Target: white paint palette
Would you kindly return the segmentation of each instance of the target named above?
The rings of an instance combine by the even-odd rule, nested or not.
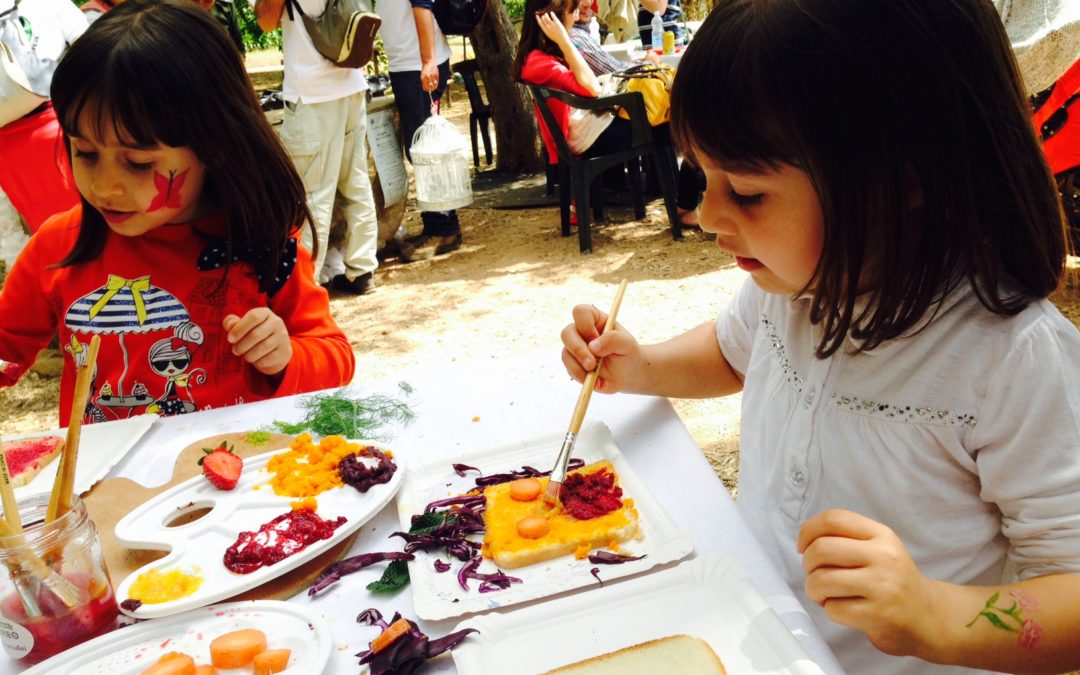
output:
[[[224,566],[224,553],[244,531],[255,531],[278,516],[288,512],[296,498],[275,495],[269,483],[271,475],[265,468],[271,457],[286,450],[278,450],[246,459],[239,483],[232,491],[217,489],[200,475],[177,485],[136,508],[117,523],[115,533],[119,542],[128,548],[168,551],[168,555],[133,571],[115,590],[119,602],[128,599],[130,587],[140,575],[152,569],[164,572],[174,570],[201,577],[201,585],[193,594],[172,601],[142,605],[134,610],[123,610],[126,615],[141,619],[169,616],[235,596],[292,570],[333,547],[356,531],[391,501],[401,485],[404,474],[400,467],[388,483],[376,485],[363,494],[350,486],[337,487],[317,495],[317,513],[322,519],[332,521],[343,515],[346,520],[329,539],[318,541],[276,563],[245,574],[234,573]],[[184,522],[200,512],[202,516],[191,522]],[[361,447],[374,444],[356,441]]]

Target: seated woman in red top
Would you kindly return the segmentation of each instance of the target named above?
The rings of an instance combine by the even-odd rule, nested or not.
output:
[[[514,66],[514,77],[522,83],[548,87],[586,97],[599,97],[602,89],[601,83],[568,35],[578,16],[578,0],[527,0],[524,12],[525,18]],[[570,108],[560,101],[550,100],[548,104],[572,152],[578,156],[598,156],[629,147],[633,141],[631,123],[611,112],[590,111]],[[684,162],[677,178],[680,216],[694,215],[700,193],[698,170]],[[541,123],[541,133],[550,163],[558,163],[555,145],[545,125]],[[667,124],[653,129],[667,138]],[[696,220],[688,219],[683,222],[689,226],[696,225]]]
[[[514,77],[523,83],[544,86],[586,97],[597,97],[601,94],[602,85],[570,38],[569,32],[577,17],[577,3],[572,0],[527,0],[524,12],[525,18],[514,64]],[[570,108],[559,101],[550,101],[549,105],[574,155],[600,155],[631,146],[632,139],[631,124],[610,112],[588,111]],[[555,145],[545,126],[541,124],[541,134],[551,163],[558,163]]]

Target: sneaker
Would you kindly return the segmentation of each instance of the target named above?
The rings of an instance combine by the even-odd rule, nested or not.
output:
[[[423,236],[410,243],[408,242],[402,245],[399,260],[406,263],[421,260],[425,260],[457,250],[462,244],[462,236],[460,232],[455,234],[443,236]]]
[[[333,278],[333,287],[338,290],[344,291],[356,295],[362,295],[370,293],[374,291],[376,287],[375,281],[372,273],[368,272],[362,274],[351,281],[344,275],[338,275]]]

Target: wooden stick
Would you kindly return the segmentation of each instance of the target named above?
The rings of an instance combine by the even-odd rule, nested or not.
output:
[[[0,451],[0,499],[2,503],[4,519],[16,534],[22,533],[22,523],[10,476],[9,468],[6,458],[6,453]]]
[[[90,342],[86,362],[76,368],[76,380],[71,407],[70,419],[65,443],[46,514],[45,522],[49,523],[62,516],[70,510],[74,491],[74,482],[82,420],[89,395],[89,391],[100,343],[99,335],[93,335]]]
[[[586,374],[579,396],[572,415],[568,430],[543,495],[543,501],[548,505],[558,505],[561,486],[565,479],[569,460],[576,442],[576,438],[581,426],[602,365],[603,357],[597,359],[595,367]],[[601,335],[612,329],[627,285],[625,278],[620,284],[603,328]]]

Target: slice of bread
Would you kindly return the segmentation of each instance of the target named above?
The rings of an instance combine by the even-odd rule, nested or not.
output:
[[[3,442],[0,448],[4,453],[7,463],[12,485],[17,488],[26,485],[47,465],[60,454],[64,446],[64,438],[57,436],[42,436],[38,437]]]
[[[702,639],[685,635],[675,635],[631,646],[548,671],[545,675],[639,675],[645,673],[677,673],[681,675],[724,675],[726,671],[720,659],[709,645]]]
[[[579,520],[562,511],[560,506],[553,510],[545,505],[540,497],[527,502],[517,501],[510,496],[510,482],[488,487],[484,492],[486,500],[484,519],[486,528],[483,549],[485,556],[492,558],[499,568],[514,569],[573,553],[581,557],[598,548],[612,548],[623,542],[640,537],[639,518],[632,499],[623,498],[621,507],[600,517]],[[518,534],[517,524],[522,518],[540,516],[548,521],[550,532],[536,539],[525,539]],[[586,475],[605,470],[611,472],[618,479],[611,462],[604,460],[571,472]],[[541,495],[547,484],[548,478],[541,478]]]

